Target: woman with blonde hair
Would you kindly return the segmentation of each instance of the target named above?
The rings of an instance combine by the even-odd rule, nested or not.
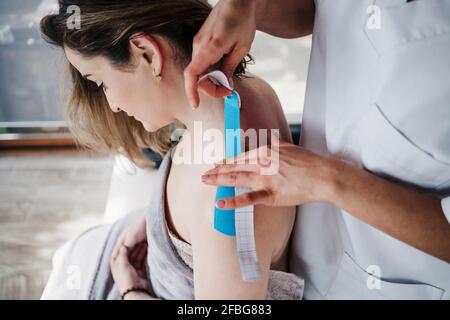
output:
[[[184,92],[183,70],[190,61],[193,39],[211,11],[210,5],[201,0],[132,0],[103,1],[59,0],[60,12],[44,17],[41,22],[41,30],[46,40],[64,50],[70,72],[71,92],[66,108],[66,115],[72,131],[82,145],[98,150],[106,150],[113,154],[123,154],[142,167],[146,161],[141,149],[150,148],[163,156],[155,193],[149,196],[151,203],[149,210],[126,218],[110,226],[103,226],[90,230],[70,243],[61,259],[66,265],[75,264],[85,267],[87,275],[82,286],[84,291],[77,298],[98,299],[105,298],[144,299],[153,298],[170,299],[301,299],[303,290],[303,280],[288,272],[288,260],[289,240],[295,218],[295,207],[274,208],[262,205],[255,206],[254,232],[261,276],[258,282],[246,282],[242,280],[236,250],[236,239],[214,231],[213,223],[216,188],[202,184],[201,177],[203,172],[213,167],[211,162],[201,161],[180,163],[173,161],[174,154],[193,151],[195,147],[188,138],[202,136],[209,130],[224,131],[224,116],[223,99],[215,99],[203,94],[199,110],[192,109]],[[290,131],[276,94],[265,81],[245,72],[249,57],[238,65],[231,80],[241,99],[241,129],[278,129],[281,140],[291,141]],[[53,275],[43,298],[62,298],[69,297]],[[68,21],[71,17],[68,8],[74,4],[80,8],[80,28],[68,28]],[[229,90],[207,81],[203,84],[204,90],[217,91],[224,96],[230,94]],[[208,147],[223,151],[223,141],[215,140],[202,146],[202,154]],[[185,128],[184,133],[177,144],[170,139],[174,128]],[[201,131],[195,131],[195,125],[201,123]],[[213,159],[218,160],[224,156],[219,153]],[[258,141],[258,146],[271,142]],[[95,253],[87,253],[86,247]],[[311,154],[312,166],[315,159]]]

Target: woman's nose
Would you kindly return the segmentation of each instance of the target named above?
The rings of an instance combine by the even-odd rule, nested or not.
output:
[[[122,110],[118,107],[114,107],[112,108],[113,112],[117,112],[116,113],[121,111]]]

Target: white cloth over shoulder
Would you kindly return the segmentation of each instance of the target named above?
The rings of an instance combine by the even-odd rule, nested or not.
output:
[[[89,229],[74,239],[65,244],[54,254],[53,261],[53,269],[49,279],[41,297],[44,300],[115,300],[120,299],[120,295],[114,283],[110,268],[110,259],[114,247],[121,232],[138,214],[142,213],[142,208],[130,213],[113,224],[103,225]]]

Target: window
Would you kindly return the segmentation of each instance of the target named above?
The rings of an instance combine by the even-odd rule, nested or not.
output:
[[[33,143],[59,143],[66,138],[68,143],[72,140],[64,122],[60,84],[61,80],[63,63],[62,51],[47,44],[41,37],[39,30],[39,22],[42,17],[52,11],[57,12],[57,0],[18,0],[0,2],[0,138],[2,146],[8,145]]]
[[[0,146],[48,144],[74,144],[64,121],[63,112],[63,99],[61,93],[63,62],[62,51],[44,42],[39,32],[39,21],[44,15],[58,10],[57,0],[16,0],[14,1],[0,1]],[[290,40],[280,39],[258,32],[251,51],[257,64],[249,66],[250,71],[268,81],[276,91],[291,125],[298,125],[301,121],[311,43],[311,37]]]

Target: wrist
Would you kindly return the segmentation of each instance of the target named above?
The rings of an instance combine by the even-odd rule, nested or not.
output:
[[[256,27],[257,30],[260,30],[261,24],[264,20],[264,19],[267,3],[268,0],[251,0],[252,4],[251,5],[253,6],[252,9],[255,15],[255,19]]]
[[[145,292],[136,291],[132,291],[128,293],[123,297],[123,300],[151,300],[152,298],[149,294]]]
[[[346,185],[349,180],[349,168],[349,164],[339,159],[331,157],[321,159],[324,163],[320,167],[320,172],[317,179],[318,183],[317,188],[315,188],[314,197],[316,201],[328,202],[338,206],[339,204],[339,195],[346,187]]]
[[[262,17],[268,0],[231,0],[230,3],[231,7],[233,7],[239,12],[245,12],[245,18],[248,19],[255,18],[256,28],[263,19]]]
[[[132,287],[128,289],[121,294],[121,299],[124,300],[138,300],[143,298],[141,297],[150,297],[150,294],[148,290],[144,288],[138,287]]]

